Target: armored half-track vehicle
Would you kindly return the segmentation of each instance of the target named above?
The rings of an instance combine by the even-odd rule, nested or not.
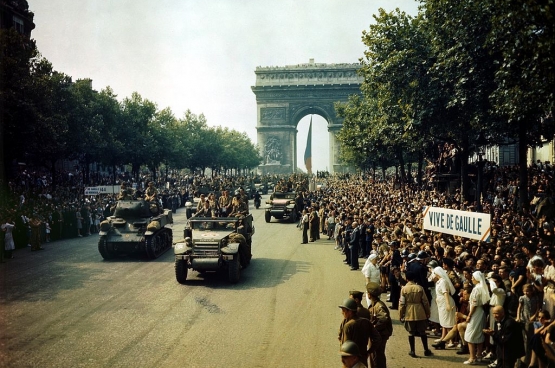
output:
[[[184,232],[184,240],[174,245],[175,261],[175,274],[178,282],[184,284],[187,278],[188,268],[199,272],[227,270],[229,282],[234,283],[239,281],[241,268],[245,268],[250,264],[251,258],[252,235],[255,231],[252,221],[252,214],[242,217],[225,217],[213,218],[193,217],[189,220]]]
[[[276,192],[272,193],[271,200],[266,201],[265,212],[265,220],[268,224],[270,222],[272,217],[278,219],[282,219],[287,220],[293,223],[297,221],[298,217],[298,211],[296,203],[296,193],[288,191],[289,192]]]
[[[118,255],[145,254],[150,259],[155,259],[172,247],[172,229],[165,227],[173,222],[171,209],[161,209],[155,204],[146,201],[142,200],[118,200],[113,214],[100,224],[98,249],[103,259],[111,259]]]

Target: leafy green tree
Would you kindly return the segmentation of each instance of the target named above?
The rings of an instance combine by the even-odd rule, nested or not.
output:
[[[122,126],[125,130],[121,138],[123,142],[125,162],[129,162],[132,167],[132,175],[138,180],[140,166],[148,163],[155,147],[156,142],[154,138],[154,134],[151,129],[152,125],[150,124],[154,119],[157,108],[154,103],[141,97],[137,92],[134,92],[130,98],[125,98],[122,104]]]
[[[424,129],[430,81],[425,77],[432,60],[427,35],[423,33],[421,25],[423,21],[422,17],[413,18],[398,9],[389,13],[380,8],[379,14],[374,16],[376,23],[370,26],[369,31],[363,31],[363,41],[367,48],[361,61],[362,66],[359,72],[365,77],[361,87],[362,97],[352,96],[346,106],[336,105],[339,115],[345,118],[344,125],[339,135],[342,146],[342,156],[347,161],[353,163],[359,161],[364,167],[369,164],[382,166],[391,164],[391,156],[396,159],[401,169],[401,178],[406,179],[405,167],[404,163],[406,158],[418,153],[421,158],[425,140],[429,137]]]
[[[32,88],[33,82],[31,74],[31,67],[38,55],[38,51],[35,42],[18,33],[14,28],[0,30],[0,147],[0,186],[5,189],[5,170],[13,160],[23,158],[25,154],[25,137],[29,135],[30,123],[34,118],[34,103],[27,91]]]
[[[28,90],[34,105],[32,120],[27,121],[28,125],[27,135],[24,140],[25,154],[31,161],[43,165],[51,170],[55,186],[56,170],[56,163],[60,160],[75,157],[72,142],[73,131],[71,125],[71,112],[74,106],[74,102],[71,90],[73,82],[69,76],[55,71],[46,59],[40,59],[32,65],[33,88]]]
[[[490,32],[487,39],[487,45],[493,53],[502,55],[495,73],[496,88],[490,97],[495,109],[501,117],[490,134],[493,140],[501,142],[507,139],[519,142],[520,181],[519,190],[520,207],[528,207],[527,148],[542,144],[542,139],[553,139],[555,132],[555,124],[553,120],[555,82],[555,53],[554,12],[555,4],[553,0],[538,0],[522,2],[506,2],[498,0],[490,0],[485,2],[490,6],[492,15]]]
[[[124,154],[126,138],[126,129],[123,123],[121,106],[111,87],[107,87],[96,95],[95,104],[94,124],[98,130],[99,138],[87,149],[91,157],[91,161],[101,163],[110,168],[114,174],[116,166],[126,163]]]
[[[464,197],[468,192],[469,186],[467,159],[474,150],[476,138],[481,130],[486,134],[492,130],[494,122],[498,118],[490,102],[489,97],[495,88],[494,77],[499,55],[492,54],[486,44],[487,37],[491,29],[491,11],[486,2],[447,2],[440,0],[427,0],[422,4],[426,21],[425,25],[436,59],[429,72],[435,83],[438,98],[430,101],[435,102],[435,110],[430,119],[430,133],[442,140],[454,143],[458,147],[461,166],[461,191]]]

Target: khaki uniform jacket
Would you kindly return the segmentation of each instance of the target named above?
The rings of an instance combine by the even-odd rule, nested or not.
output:
[[[372,306],[368,308],[370,315],[370,320],[374,326],[378,331],[382,337],[382,339],[386,339],[393,334],[393,328],[389,310],[383,301],[379,300],[372,304]]]
[[[222,208],[226,208],[226,209],[230,208],[232,202],[232,198],[229,196],[222,196],[218,198],[219,207]]]
[[[430,307],[428,299],[425,294],[424,289],[420,286],[411,281],[410,281],[401,289],[400,308],[399,313],[400,319],[404,319],[407,321],[413,321],[426,320],[430,314]]]
[[[375,349],[375,348],[381,344],[382,340],[381,336],[368,319],[362,318],[356,316],[352,319],[346,320],[344,319],[341,324],[339,334],[340,347],[345,341],[350,340],[356,343],[359,348],[360,353],[359,357],[361,361],[366,361],[368,357],[368,353],[372,353]],[[370,344],[370,350],[368,347]]]

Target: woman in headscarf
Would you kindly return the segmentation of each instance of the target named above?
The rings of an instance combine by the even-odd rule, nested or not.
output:
[[[441,339],[437,342],[438,346],[432,345],[436,348],[444,348],[445,344],[443,340],[447,334],[456,323],[456,316],[455,303],[452,296],[455,292],[455,289],[446,272],[442,267],[438,266],[433,268],[431,277],[433,282],[435,282],[435,291],[439,317],[439,323],[442,328],[442,332]]]
[[[365,284],[374,283],[380,284],[380,270],[378,264],[378,257],[374,250],[367,259],[361,271],[365,277]],[[368,305],[370,305],[370,301],[367,296]]]
[[[470,357],[464,364],[475,365],[479,363],[480,358],[482,351],[482,344],[485,339],[483,332],[486,320],[483,305],[488,303],[490,298],[484,274],[479,271],[472,272],[472,283],[475,285],[470,296],[469,305],[470,303],[470,310],[466,320],[468,324],[465,332],[464,339],[468,342]]]

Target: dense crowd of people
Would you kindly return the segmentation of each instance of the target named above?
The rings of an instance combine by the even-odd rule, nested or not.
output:
[[[546,367],[555,357],[551,346],[555,341],[555,292],[555,273],[554,194],[553,167],[548,163],[532,165],[529,169],[531,202],[530,210],[518,208],[518,167],[489,167],[482,203],[464,201],[458,192],[438,192],[433,186],[433,181],[428,181],[424,189],[408,184],[395,190],[394,180],[377,182],[365,177],[351,177],[347,180],[329,180],[322,190],[304,193],[310,200],[311,208],[306,208],[301,225],[309,229],[310,241],[317,241],[320,233],[335,241],[335,248],[344,255],[343,261],[353,271],[362,271],[366,285],[379,285],[382,291],[388,291],[389,309],[398,310],[409,336],[409,355],[416,357],[415,337],[421,338],[425,357],[434,355],[427,342],[428,336],[436,336],[433,347],[437,349],[458,349],[455,353],[465,356],[466,365],[487,364],[491,367],[512,367],[517,363],[524,367]],[[491,215],[491,237],[488,243],[443,233],[436,233],[423,229],[423,208],[430,206],[473,212],[480,206]],[[374,348],[365,355],[365,346],[359,346],[360,361],[364,363],[369,356],[372,368],[386,366],[375,356],[381,353]],[[375,287],[367,289],[367,306],[372,307]],[[375,328],[389,318],[389,311],[375,321]],[[342,343],[352,340],[346,332],[339,337]],[[385,349],[385,343],[376,343],[381,349]],[[361,270],[358,259],[365,260]]]
[[[241,187],[252,187],[255,182],[278,180],[272,176],[258,177],[236,176],[222,176],[180,175],[173,173],[166,175],[159,174],[157,180],[148,175],[143,175],[135,181],[127,171],[114,175],[91,172],[89,185],[83,184],[83,174],[80,170],[58,172],[54,182],[50,172],[38,169],[23,169],[7,184],[9,192],[0,205],[0,223],[3,227],[2,240],[8,235],[5,243],[6,251],[3,255],[9,258],[14,256],[13,249],[29,247],[33,250],[42,250],[41,244],[64,239],[87,236],[98,232],[102,221],[112,214],[114,205],[117,201],[121,184],[129,188],[133,198],[144,198],[149,182],[153,182],[156,188],[160,205],[175,212],[185,206],[186,201],[202,193],[220,193],[226,190],[232,192]],[[115,183],[113,193],[90,195],[85,194],[85,187],[110,186]]]
[[[342,260],[351,270],[362,272],[361,283],[367,287],[362,297],[355,292],[351,293],[356,303],[343,302],[344,318],[339,337],[346,351],[357,351],[359,362],[374,367],[386,367],[385,347],[390,334],[391,310],[398,310],[408,334],[409,355],[417,357],[415,339],[420,337],[425,357],[434,355],[427,342],[430,335],[437,337],[431,347],[437,349],[455,349],[468,366],[486,362],[492,367],[509,367],[516,362],[525,367],[547,367],[555,358],[551,345],[555,342],[555,295],[554,168],[548,163],[538,163],[529,167],[530,210],[518,207],[518,167],[487,166],[481,202],[464,200],[459,190],[440,192],[432,179],[425,180],[423,187],[413,183],[400,184],[393,178],[378,180],[366,175],[327,176],[311,182],[304,174],[285,177],[242,177],[164,176],[154,182],[164,206],[176,211],[204,187],[206,207],[218,207],[220,193],[233,192],[235,188],[251,186],[255,181],[275,183],[275,191],[295,191],[302,233],[301,244],[327,238],[343,256]],[[32,250],[40,250],[42,242],[89,235],[97,232],[100,221],[108,215],[117,195],[85,196],[77,175],[61,175],[54,190],[47,174],[40,172],[24,172],[10,184],[11,198],[0,212],[8,258],[13,249],[31,245]],[[489,243],[453,235],[432,232],[423,228],[422,210],[427,206],[473,212],[480,208],[491,216],[491,234]],[[364,325],[365,336],[375,338],[370,351],[359,343],[352,347],[352,340],[362,341],[354,325]],[[133,183],[124,175],[115,181],[133,184],[135,196],[141,195],[149,178]],[[388,292],[389,307],[379,299],[383,292]],[[98,185],[115,179],[98,176]],[[370,310],[369,318],[362,317],[365,308]],[[358,319],[369,319],[371,328],[365,322]],[[355,355],[342,355],[348,360]],[[362,307],[364,299],[368,308]]]

